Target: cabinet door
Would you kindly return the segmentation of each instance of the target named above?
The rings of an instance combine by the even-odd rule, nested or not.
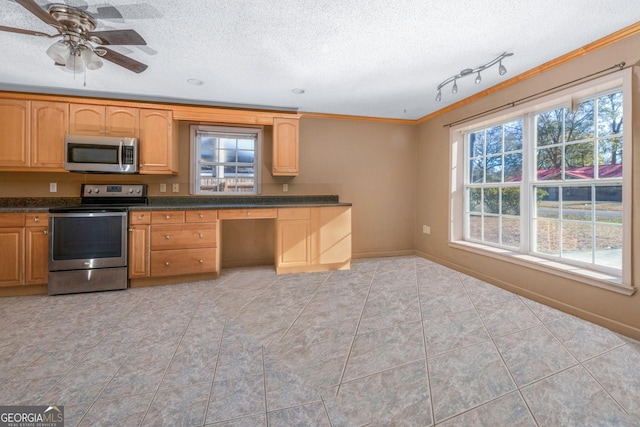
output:
[[[15,167],[27,167],[29,160],[29,101],[5,99],[0,101],[0,166]]]
[[[48,280],[48,240],[47,227],[27,227],[25,239],[25,258],[26,271],[24,284],[28,285],[39,284],[46,284]]]
[[[176,134],[177,128],[173,122],[173,116],[171,111],[159,110],[140,109],[140,172],[148,174],[178,174],[178,139]]]
[[[97,105],[70,104],[69,109],[70,118],[69,121],[69,134],[96,135],[101,135],[104,133],[105,119],[105,107]]]
[[[149,237],[149,225],[135,225],[130,227],[129,232],[129,278],[141,278],[149,276],[149,258],[150,254]]]
[[[41,168],[63,169],[64,165],[64,135],[68,133],[69,117],[69,103],[31,101],[31,166]]]
[[[273,125],[273,153],[272,176],[297,176],[299,172],[299,160],[298,147],[299,143],[298,136],[298,119],[284,118],[274,118]]]
[[[0,286],[14,286],[22,284],[23,258],[24,226],[17,228],[0,228],[0,248],[2,248],[2,255],[0,258]]]
[[[106,106],[105,131],[106,135],[110,136],[139,137],[139,109],[135,108],[118,107],[112,106]]]
[[[319,247],[318,252],[314,257],[314,262],[321,264],[334,264],[347,267],[350,265],[352,248],[351,241],[351,207],[335,206],[337,207],[328,207],[316,208],[319,213],[319,226],[313,229],[317,236]]]
[[[281,267],[289,267],[310,265],[311,259],[310,230],[310,220],[284,220],[278,221],[277,228],[276,268]]]

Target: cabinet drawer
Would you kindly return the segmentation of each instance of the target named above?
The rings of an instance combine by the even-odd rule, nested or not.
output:
[[[23,227],[25,224],[25,213],[4,213],[0,215],[0,227]]]
[[[151,220],[151,211],[131,211],[129,215],[129,221],[130,225],[146,225],[150,224]]]
[[[48,227],[48,213],[42,212],[38,213],[25,213],[25,225],[28,227],[38,226],[39,227]]]
[[[217,210],[186,210],[185,213],[186,222],[189,223],[215,222],[217,219]]]
[[[202,249],[168,250],[151,252],[150,268],[152,277],[156,277],[180,275],[204,273],[216,271],[216,248],[205,248]]]
[[[191,224],[169,225],[151,225],[151,250],[181,249],[209,247],[216,247],[216,223],[208,223],[206,224]]]
[[[278,220],[283,220],[304,219],[310,219],[310,208],[279,208],[277,214]]]
[[[220,210],[218,213],[218,219],[256,219],[277,218],[277,209],[273,208],[269,208],[261,209],[256,208],[252,209],[236,209]]]
[[[185,222],[185,211],[169,210],[171,211],[151,211],[151,224],[177,224]]]

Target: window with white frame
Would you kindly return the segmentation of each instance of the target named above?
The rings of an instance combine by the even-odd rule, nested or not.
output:
[[[629,127],[629,102],[624,101],[629,85],[623,78],[602,83],[559,95],[555,101],[549,97],[538,103],[530,103],[503,117],[495,116],[476,125],[470,124],[452,131],[452,243],[471,242],[475,251],[478,247],[502,256],[521,254],[515,262],[521,263],[538,259],[543,266],[558,265],[575,266],[562,271],[592,271],[605,277],[617,277],[620,284],[630,287],[630,241],[625,220],[630,214],[630,174],[623,169],[625,157],[630,165],[631,139],[625,128]],[[462,211],[461,216],[455,213],[456,207]]]
[[[191,193],[204,195],[243,194],[259,194],[259,155],[262,136],[262,130],[258,128],[239,128],[199,125],[191,125]]]

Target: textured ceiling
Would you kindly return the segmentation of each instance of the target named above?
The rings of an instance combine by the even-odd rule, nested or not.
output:
[[[639,0],[450,0],[446,1],[414,0],[151,0],[147,2],[127,0],[66,0],[67,4],[84,7],[91,13],[100,5],[112,5],[122,14],[122,19],[98,19],[98,30],[133,28],[147,41],[147,46],[114,49],[148,65],[147,71],[136,74],[111,63],[85,75],[76,75],[55,66],[45,52],[52,39],[0,31],[0,88],[11,90],[29,88],[43,92],[147,100],[162,100],[220,105],[260,106],[323,113],[409,119],[419,118],[635,23],[640,20]],[[450,85],[443,90],[441,103],[435,101],[437,84],[465,68],[476,68],[504,52],[514,52],[504,63],[509,73],[499,77],[496,66],[483,72],[481,84],[475,86],[473,76],[458,81],[458,94],[450,93]],[[12,0],[0,0],[0,25],[29,29],[54,34],[55,30]],[[188,84],[188,78],[204,81],[200,87]],[[291,93],[294,88],[305,89],[303,94]],[[36,0],[44,9],[51,3]]]

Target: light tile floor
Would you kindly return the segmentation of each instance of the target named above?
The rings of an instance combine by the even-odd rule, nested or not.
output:
[[[65,405],[66,426],[215,426],[402,425],[417,426],[640,426],[640,344],[594,325],[417,257],[355,260],[350,271],[276,276],[272,267],[225,270],[219,280],[178,285],[51,297],[43,296],[0,299],[0,405],[37,404]]]

